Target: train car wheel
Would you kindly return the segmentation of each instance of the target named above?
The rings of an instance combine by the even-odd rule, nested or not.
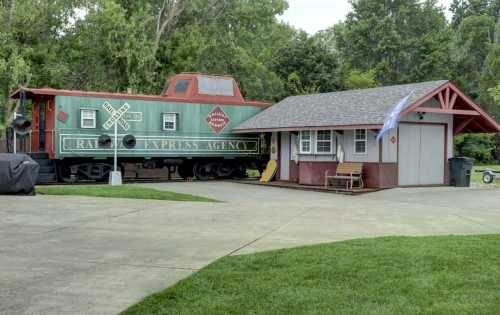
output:
[[[109,174],[113,167],[111,164],[101,163],[86,163],[77,165],[78,169],[77,171],[80,177],[87,180],[98,181],[105,181],[109,178]],[[122,167],[119,167],[119,171],[121,171]]]
[[[193,172],[195,177],[199,180],[204,181],[209,180],[212,176],[213,178],[213,164],[211,163],[196,163],[193,168]]]
[[[109,175],[112,170],[113,170],[113,166],[109,164],[101,164],[103,165],[95,166],[93,167],[94,175],[95,180],[99,182],[107,182],[109,179]],[[121,163],[118,167],[118,169],[122,174],[122,178],[124,178],[124,168]]]
[[[233,173],[232,177],[236,179],[240,179],[245,178],[247,177],[246,168],[243,164],[239,164],[237,165],[236,165],[234,170]]]
[[[77,174],[72,174],[72,170],[70,165],[64,164],[58,164],[57,167],[57,176],[62,182],[72,184],[77,182],[79,178]]]
[[[217,163],[216,176],[220,178],[228,178],[232,177],[235,171],[235,165],[234,165],[231,163],[226,163],[222,162],[218,164]]]
[[[191,163],[187,162],[184,162],[178,166],[178,170],[179,176],[185,180],[193,177],[194,176],[193,171],[193,167]]]

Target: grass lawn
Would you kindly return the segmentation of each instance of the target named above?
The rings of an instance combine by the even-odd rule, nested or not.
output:
[[[45,195],[67,195],[90,196],[96,197],[119,198],[144,199],[180,201],[214,202],[218,200],[186,194],[177,193],[168,191],[163,191],[150,188],[126,185],[120,186],[98,185],[76,185],[74,186],[36,186],[36,192]]]
[[[481,236],[407,237],[393,237],[357,240],[268,252],[250,255],[224,257],[175,285],[149,297],[126,310],[124,314],[335,314],[500,314],[500,235]]]
[[[477,173],[474,171],[478,170],[491,169],[495,170],[500,171],[500,165],[496,164],[477,164],[473,166],[472,175],[472,182],[479,185],[485,185],[482,180],[482,173]],[[500,180],[496,180],[496,181],[491,184],[491,185],[495,185],[496,187],[500,187]]]

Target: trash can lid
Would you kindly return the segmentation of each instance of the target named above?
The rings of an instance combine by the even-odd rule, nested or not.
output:
[[[453,157],[448,159],[450,160],[448,161],[461,161],[465,162],[474,163],[475,159],[474,158],[466,157]]]

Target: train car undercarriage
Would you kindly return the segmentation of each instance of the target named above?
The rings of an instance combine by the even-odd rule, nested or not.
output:
[[[247,176],[246,172],[247,168],[254,168],[262,171],[263,166],[260,160],[250,159],[197,158],[190,159],[186,158],[146,159],[141,160],[133,159],[120,159],[118,165],[124,179],[155,178],[161,178],[170,179],[174,178],[206,180],[215,179],[226,179],[230,178],[241,179]],[[69,183],[75,183],[85,181],[107,181],[113,168],[113,163],[111,159],[103,160],[81,159],[65,159],[56,161],[57,178],[60,182]]]

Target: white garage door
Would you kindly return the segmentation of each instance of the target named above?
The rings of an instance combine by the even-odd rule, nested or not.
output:
[[[423,125],[401,124],[399,127],[399,151],[398,155],[399,171],[399,185],[431,185],[444,183],[445,143],[445,127],[442,125]]]

